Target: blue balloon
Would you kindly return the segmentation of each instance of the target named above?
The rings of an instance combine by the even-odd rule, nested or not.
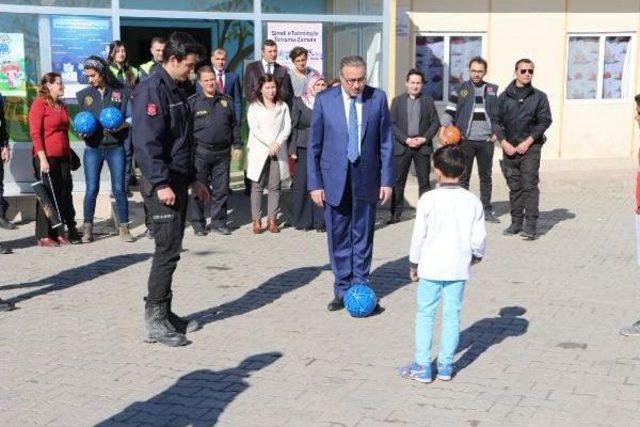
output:
[[[344,295],[343,300],[344,306],[351,316],[359,318],[369,316],[373,311],[377,304],[377,298],[373,290],[368,285],[363,283],[364,284],[355,284],[350,287]]]
[[[94,133],[98,127],[98,122],[96,118],[92,112],[88,111],[82,111],[76,115],[73,121],[73,125],[75,132],[79,134],[90,135]]]
[[[114,107],[107,107],[102,110],[99,118],[100,122],[105,129],[111,131],[115,130],[121,127],[124,121],[124,117],[119,109]]]

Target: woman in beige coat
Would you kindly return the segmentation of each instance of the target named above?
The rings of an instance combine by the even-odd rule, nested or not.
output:
[[[254,233],[259,234],[264,230],[262,226],[262,196],[264,188],[268,188],[268,230],[273,233],[279,232],[277,220],[281,187],[281,182],[289,178],[289,174],[286,142],[291,131],[291,122],[289,108],[281,99],[278,84],[272,75],[264,75],[259,78],[254,95],[248,109],[247,118],[249,129],[247,171],[247,178],[252,181],[251,195],[252,225]]]

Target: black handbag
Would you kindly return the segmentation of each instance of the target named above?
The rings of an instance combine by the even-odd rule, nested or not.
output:
[[[72,171],[75,171],[79,169],[81,165],[81,162],[79,157],[76,152],[72,149],[70,149],[70,167]]]

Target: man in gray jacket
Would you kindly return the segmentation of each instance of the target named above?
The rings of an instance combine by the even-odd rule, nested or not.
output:
[[[492,124],[495,118],[498,90],[498,86],[484,81],[487,70],[487,62],[481,57],[473,57],[468,64],[470,79],[454,87],[450,93],[447,106],[441,120],[440,138],[444,139],[442,133],[447,126],[454,125],[460,130],[462,136],[460,147],[465,156],[466,168],[461,185],[468,190],[474,159],[477,159],[480,184],[480,196],[485,212],[485,220],[489,222],[498,223],[500,222],[493,212],[491,204],[492,182],[492,168],[495,137],[492,130]]]

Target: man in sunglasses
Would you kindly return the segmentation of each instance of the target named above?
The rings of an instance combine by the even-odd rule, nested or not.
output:
[[[511,217],[511,224],[504,232],[505,236],[518,234],[527,240],[537,239],[537,221],[539,213],[539,170],[542,146],[546,139],[544,134],[551,124],[552,120],[548,99],[545,93],[535,88],[531,84],[534,72],[534,63],[529,59],[519,59],[515,65],[515,79],[498,98],[498,106],[496,119],[494,123],[494,130],[503,150],[503,159],[500,163],[502,171],[506,179],[509,190]]]

